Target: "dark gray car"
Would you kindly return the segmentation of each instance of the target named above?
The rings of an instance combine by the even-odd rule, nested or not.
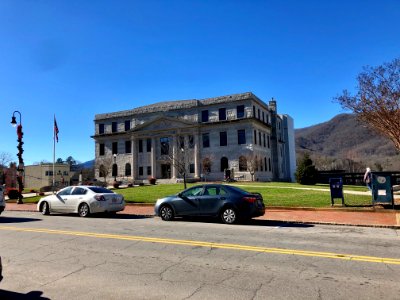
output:
[[[220,217],[221,221],[228,224],[232,224],[240,220],[244,220],[264,215],[265,211],[265,207],[261,194],[255,193],[250,193],[240,188],[228,185],[214,184],[207,184],[203,185],[198,185],[187,189],[175,195],[166,197],[158,200],[155,205],[155,214],[161,217],[163,220],[168,221],[178,216],[205,216]]]

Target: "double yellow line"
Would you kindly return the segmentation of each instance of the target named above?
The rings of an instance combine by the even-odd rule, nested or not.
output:
[[[400,259],[366,256],[343,254],[328,252],[307,251],[290,249],[253,246],[249,246],[236,244],[231,244],[185,240],[161,238],[156,238],[140,236],[121,235],[87,232],[56,230],[37,228],[24,228],[8,226],[0,226],[0,230],[9,231],[29,232],[40,233],[64,235],[88,237],[96,238],[111,239],[135,241],[154,243],[168,244],[188,246],[194,246],[210,248],[225,249],[257,252],[264,253],[268,253],[292,255],[315,257],[356,261],[376,263],[380,263],[400,265]]]

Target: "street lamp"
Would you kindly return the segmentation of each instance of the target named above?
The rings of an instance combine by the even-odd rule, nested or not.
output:
[[[117,175],[117,171],[116,162],[117,154],[113,154],[114,165],[113,166],[114,179],[115,183],[117,181],[116,179]]]
[[[19,187],[19,195],[18,199],[17,204],[23,204],[22,197],[22,192],[24,187],[23,183],[24,163],[22,156],[23,150],[24,152],[23,147],[22,147],[24,143],[22,141],[23,134],[22,129],[22,117],[20,112],[18,111],[14,111],[12,116],[12,120],[11,123],[13,127],[17,127],[17,134],[18,140],[17,138],[18,144],[17,148],[18,150],[18,155],[17,153],[19,163],[17,167],[18,174],[17,175],[17,180]],[[19,113],[19,122],[18,127],[16,120],[15,113]]]

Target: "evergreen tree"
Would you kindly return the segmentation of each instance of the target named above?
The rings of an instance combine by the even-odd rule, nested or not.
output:
[[[303,157],[298,164],[298,167],[295,175],[297,183],[303,184],[306,185],[312,185],[316,184],[317,174],[317,170],[313,164],[309,154],[305,153]]]

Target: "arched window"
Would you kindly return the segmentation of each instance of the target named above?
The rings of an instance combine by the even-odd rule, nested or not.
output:
[[[130,163],[126,163],[125,168],[125,176],[131,176],[131,165]]]
[[[104,165],[100,165],[99,170],[99,177],[106,177],[106,167],[105,169]]]
[[[118,169],[117,164],[113,164],[112,169],[112,176],[116,177],[118,172]]]
[[[240,156],[239,159],[239,171],[247,171],[247,160],[245,156]]]
[[[228,159],[226,157],[222,157],[221,160],[220,164],[221,166],[220,171],[223,172],[224,172],[225,169],[228,169],[229,165],[228,167]]]

